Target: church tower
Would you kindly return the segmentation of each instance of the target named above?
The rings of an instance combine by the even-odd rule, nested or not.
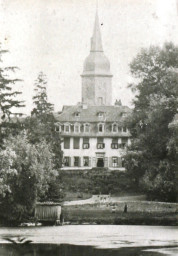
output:
[[[100,29],[98,14],[97,10],[96,13],[95,22],[94,26],[93,35],[91,39],[91,48],[89,56],[85,59],[84,65],[83,72],[81,76],[82,78],[82,102],[87,104],[88,105],[111,105],[112,97],[112,87],[111,83],[112,75],[110,72],[110,65],[109,61],[105,55],[104,54],[102,44]]]

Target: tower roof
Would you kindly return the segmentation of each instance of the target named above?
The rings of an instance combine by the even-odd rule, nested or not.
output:
[[[99,24],[98,11],[96,10],[95,22],[94,26],[93,35],[91,39],[91,52],[103,52],[102,42],[100,28]]]
[[[98,15],[98,11],[96,10],[95,20],[92,38],[91,39],[91,47],[89,56],[86,59],[84,63],[84,67],[82,76],[90,76],[97,75],[108,76],[112,76],[110,72],[110,65],[109,61],[105,55],[104,54],[102,44],[101,34],[100,29],[100,25]]]

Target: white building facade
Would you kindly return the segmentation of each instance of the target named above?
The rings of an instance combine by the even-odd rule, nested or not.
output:
[[[96,13],[93,35],[91,39],[91,48],[89,56],[86,58],[82,75],[82,103],[72,106],[64,106],[62,112],[56,116],[56,130],[60,135],[62,139],[63,161],[63,169],[82,169],[101,168],[105,167],[111,169],[124,170],[124,159],[123,157],[126,147],[131,143],[130,134],[125,124],[125,119],[132,111],[126,106],[122,106],[121,102],[116,102],[116,105],[111,105],[112,97],[112,75],[110,72],[110,65],[109,61],[104,54],[103,50],[99,23],[98,14]]]

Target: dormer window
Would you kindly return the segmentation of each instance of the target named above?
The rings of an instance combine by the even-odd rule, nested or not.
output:
[[[118,126],[115,122],[113,125],[112,123],[112,132],[114,133],[118,132]]]
[[[60,124],[56,124],[55,127],[55,131],[57,132],[61,132],[62,129]]]
[[[71,132],[70,131],[70,124],[65,124],[64,127],[64,131],[67,133]]]
[[[80,131],[80,123],[79,125],[78,123],[74,125],[74,131],[75,133],[79,133]]]
[[[104,124],[103,123],[99,123],[98,126],[98,132],[100,133],[104,132]]]
[[[80,112],[75,112],[75,117],[80,117]]]
[[[122,114],[121,112],[121,117],[124,117],[124,119],[127,115],[127,113],[123,112]]]
[[[98,112],[98,116],[99,118],[103,118],[104,116],[104,112]]]
[[[90,131],[90,124],[84,124],[84,132],[89,133]]]
[[[127,132],[127,127],[123,127],[122,130],[123,132]]]

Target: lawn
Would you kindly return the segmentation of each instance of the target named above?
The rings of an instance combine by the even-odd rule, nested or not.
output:
[[[139,224],[154,225],[178,225],[178,204],[169,203],[151,202],[141,202],[135,201],[137,202],[127,202],[127,213],[124,213],[125,202],[116,203],[108,204],[101,204],[70,206],[64,206],[63,210],[65,218],[65,221],[75,224],[89,223],[90,224],[136,224],[141,225]]]

